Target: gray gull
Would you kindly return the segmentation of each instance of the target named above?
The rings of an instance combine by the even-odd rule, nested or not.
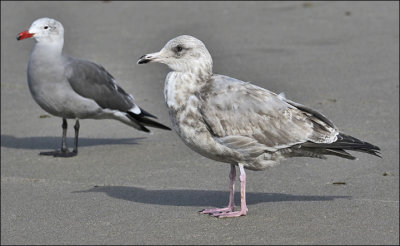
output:
[[[333,123],[320,113],[312,109],[288,99],[282,94],[276,94],[263,88],[226,76],[212,73],[213,60],[203,42],[191,36],[183,35],[170,40],[159,52],[144,55],[138,60],[139,64],[154,62],[166,64],[172,70],[166,77],[164,89],[165,100],[174,129],[187,146],[204,156],[214,160],[230,164],[230,190],[229,203],[226,208],[207,209],[199,212],[217,217],[235,217],[246,215],[247,211],[245,192],[246,176],[244,169],[255,170],[262,170],[277,164],[282,160],[289,157],[310,157],[326,159],[325,155],[333,155],[352,160],[356,158],[344,150],[350,150],[363,152],[378,156],[380,148],[340,132]],[[241,211],[234,211],[234,187],[236,175],[235,165],[239,165],[241,188]]]
[[[47,18],[40,18],[33,22],[30,28],[17,36],[17,41],[33,37],[36,41],[29,59],[27,73],[29,89],[35,101],[46,111],[51,114],[62,118],[62,142],[60,150],[39,153],[43,155],[51,155],[55,157],[69,157],[77,155],[78,149],[79,119],[115,119],[144,132],[150,132],[147,126],[169,130],[171,129],[147,117],[156,117],[135,104],[133,96],[129,94],[118,85],[112,75],[105,70],[102,66],[92,62],[63,55],[62,51],[64,40],[64,29],[61,23],[53,19]],[[67,149],[66,144],[67,119],[76,119],[74,148],[72,152]]]

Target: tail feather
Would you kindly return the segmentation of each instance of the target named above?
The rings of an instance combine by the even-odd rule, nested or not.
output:
[[[171,130],[170,128],[164,125],[146,117],[147,116],[151,117],[156,118],[156,117],[147,112],[143,110],[142,111],[140,114],[136,114],[130,111],[127,112],[128,117],[140,124],[142,130],[146,132],[150,132],[149,131],[145,126],[148,126],[162,129],[167,130]]]
[[[370,154],[381,158],[380,154],[380,148],[367,142],[365,142],[351,136],[341,133],[337,136],[338,138],[336,142],[330,143],[319,143],[307,142],[301,145],[303,146],[301,147],[318,149],[321,153],[329,155],[336,155],[345,158],[350,159],[354,159],[356,158],[344,150],[346,150],[362,152]]]

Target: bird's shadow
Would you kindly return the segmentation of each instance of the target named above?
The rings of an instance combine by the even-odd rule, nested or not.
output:
[[[99,192],[104,193],[113,198],[125,200],[139,203],[176,206],[201,206],[222,207],[227,205],[229,194],[229,192],[225,191],[194,190],[182,189],[183,190],[175,189],[151,190],[136,187],[116,186],[96,186],[88,190],[71,192],[74,193]],[[303,201],[330,201],[336,199],[350,199],[350,196],[327,196],[305,195],[295,195],[280,193],[270,193],[246,192],[246,199],[248,205],[267,202]],[[239,192],[235,192],[235,203],[240,204],[240,196]]]
[[[13,148],[18,149],[33,149],[37,150],[56,149],[61,146],[61,137],[23,137],[19,138],[14,136],[1,134],[1,147]],[[91,146],[104,145],[119,145],[138,144],[140,140],[145,139],[144,136],[140,138],[79,138],[79,147]],[[68,146],[73,146],[73,138],[67,138],[67,142]]]

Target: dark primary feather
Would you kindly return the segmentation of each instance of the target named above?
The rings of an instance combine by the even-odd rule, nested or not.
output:
[[[295,148],[301,149],[305,151],[310,151],[315,152],[321,154],[330,155],[334,155],[349,159],[355,159],[355,157],[345,151],[346,150],[357,151],[366,153],[380,157],[380,148],[367,142],[365,142],[351,136],[341,133],[336,137],[338,137],[337,141],[329,144],[321,143],[307,142],[299,145]]]
[[[132,99],[125,91],[114,82],[113,76],[104,69],[104,67],[92,62],[68,57],[69,61],[66,70],[66,76],[70,84],[74,91],[84,97],[92,99],[101,107],[126,112],[134,106]]]
[[[151,117],[157,119],[157,117],[151,114],[140,107],[139,107],[141,111],[141,112],[143,115],[144,116]]]
[[[142,110],[141,114],[136,114],[132,112],[128,111],[127,114],[132,120],[134,120],[140,124],[142,130],[148,132],[150,131],[145,127],[143,125],[162,129],[167,130],[171,130],[170,128],[151,119],[147,118],[146,117],[148,113],[143,113],[143,111]]]

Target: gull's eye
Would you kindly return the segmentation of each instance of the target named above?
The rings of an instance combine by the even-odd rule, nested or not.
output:
[[[180,45],[179,45],[175,47],[175,51],[177,52],[181,52],[183,49],[184,48]]]
[[[48,26],[44,26],[44,29],[48,29],[49,27]]]

